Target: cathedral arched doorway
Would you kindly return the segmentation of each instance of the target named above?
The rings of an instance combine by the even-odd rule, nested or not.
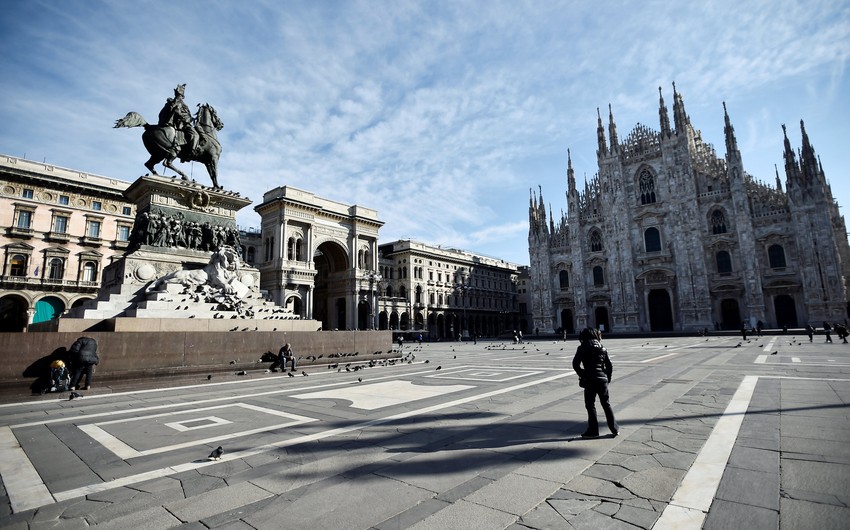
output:
[[[446,334],[445,328],[446,324],[445,322],[445,318],[443,314],[439,314],[436,319],[436,335],[438,339],[445,338]]]
[[[798,323],[795,303],[793,298],[789,295],[779,295],[774,298],[774,310],[776,317],[778,326],[782,327],[786,326],[790,328],[797,327]]]
[[[15,295],[8,295],[0,298],[0,332],[23,332],[27,324],[27,316],[28,302],[22,297]]]
[[[386,311],[382,311],[379,315],[379,323],[378,325],[380,330],[385,330],[389,329],[389,322],[388,315]]]
[[[314,253],[313,259],[316,271],[313,301],[313,319],[322,321],[322,329],[347,329],[348,325],[347,321],[346,298],[348,294],[346,289],[349,260],[344,248],[336,242],[329,241],[321,244]]]
[[[33,318],[33,324],[44,322],[58,318],[65,309],[65,305],[63,301],[56,297],[52,296],[46,296],[35,303],[35,314]]]
[[[597,329],[604,331],[611,331],[608,318],[608,311],[606,307],[597,307],[594,313],[595,317],[595,321]]]
[[[573,320],[573,315],[571,309],[563,309],[561,312],[561,326],[562,330],[569,334],[575,334],[575,328]]]
[[[649,292],[647,301],[650,324],[651,331],[670,331],[674,329],[673,316],[671,302],[669,294],[665,289],[654,289]]]
[[[734,299],[727,298],[722,300],[720,305],[721,313],[721,319],[722,329],[738,329],[741,325],[742,319],[740,313],[738,301]]]

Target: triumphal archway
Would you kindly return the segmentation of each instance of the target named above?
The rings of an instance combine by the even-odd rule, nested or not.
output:
[[[319,197],[310,192],[283,185],[264,194],[262,203],[254,207],[261,217],[262,250],[256,264],[261,273],[261,289],[267,292],[276,304],[289,308],[301,317],[321,321],[323,329],[353,329],[374,328],[363,323],[363,312],[374,316],[377,299],[378,232],[383,223],[378,218],[376,210],[357,205],[349,205]]]

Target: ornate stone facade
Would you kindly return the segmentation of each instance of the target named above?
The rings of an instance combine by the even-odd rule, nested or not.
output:
[[[123,196],[129,182],[0,154],[0,245],[3,251],[3,264],[0,276],[0,331],[22,331],[28,324],[51,320],[67,310],[95,297],[101,282],[104,268],[128,248],[136,207]]]
[[[377,263],[378,231],[384,223],[378,219],[377,211],[357,205],[348,205],[319,197],[310,192],[283,185],[266,192],[261,203],[254,208],[261,218],[262,232],[262,250],[255,263],[261,273],[261,287],[275,303],[304,318],[321,320],[323,329],[372,329],[372,325],[358,308],[358,301],[368,295],[369,307],[376,307],[373,302]]]
[[[494,337],[506,332],[510,337],[516,329],[527,333],[519,319],[517,285],[519,273],[517,265],[495,258],[475,254],[463,250],[437,247],[410,240],[400,240],[380,245],[379,271],[380,269],[378,328],[427,334],[430,339],[445,339],[456,340],[458,336]]]
[[[535,327],[549,332],[561,329],[571,332],[588,325],[614,331],[641,331],[735,329],[761,321],[768,327],[819,325],[824,321],[844,321],[848,315],[847,299],[850,258],[845,223],[801,120],[802,148],[796,152],[784,134],[785,189],[777,171],[774,184],[765,183],[746,173],[730,118],[724,105],[726,156],[721,159],[693,126],[674,84],[673,126],[659,88],[659,132],[639,123],[621,143],[610,107],[607,135],[600,113],[598,120],[598,173],[579,191],[569,156],[567,171],[567,212],[558,219],[546,212],[542,192],[530,194],[529,237],[531,303]]]

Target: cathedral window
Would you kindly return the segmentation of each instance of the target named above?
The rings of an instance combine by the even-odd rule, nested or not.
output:
[[[652,252],[661,252],[661,243],[660,234],[658,229],[654,227],[650,227],[644,232],[645,248],[647,253]]]
[[[647,169],[643,169],[640,174],[639,178],[640,200],[642,205],[650,204],[656,202],[655,186],[654,177]]]
[[[727,251],[724,250],[717,252],[716,257],[717,272],[721,275],[728,275],[732,273],[731,254]]]
[[[784,250],[782,246],[777,244],[769,246],[768,250],[769,266],[773,269],[782,268],[786,267],[786,260]]]
[[[393,296],[393,287],[391,286],[387,286],[386,291],[386,296],[390,298],[394,297]]]
[[[569,277],[567,271],[561,270],[559,273],[559,285],[561,290],[565,290],[569,288]]]
[[[592,271],[593,277],[593,282],[594,286],[598,287],[604,285],[604,274],[603,270],[601,266],[595,266]]]
[[[727,232],[726,221],[723,211],[718,209],[713,211],[711,215],[711,229],[713,235],[722,234]]]
[[[590,248],[592,252],[601,252],[603,248],[602,241],[602,237],[599,231],[594,230],[590,235]]]

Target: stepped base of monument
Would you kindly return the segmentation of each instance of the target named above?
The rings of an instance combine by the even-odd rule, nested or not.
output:
[[[293,318],[276,320],[242,318],[238,319],[182,318],[126,318],[118,317],[102,319],[62,318],[31,325],[27,328],[31,332],[71,332],[75,333],[90,332],[238,332],[252,332],[256,331],[269,332],[311,332],[321,330],[321,321]]]

